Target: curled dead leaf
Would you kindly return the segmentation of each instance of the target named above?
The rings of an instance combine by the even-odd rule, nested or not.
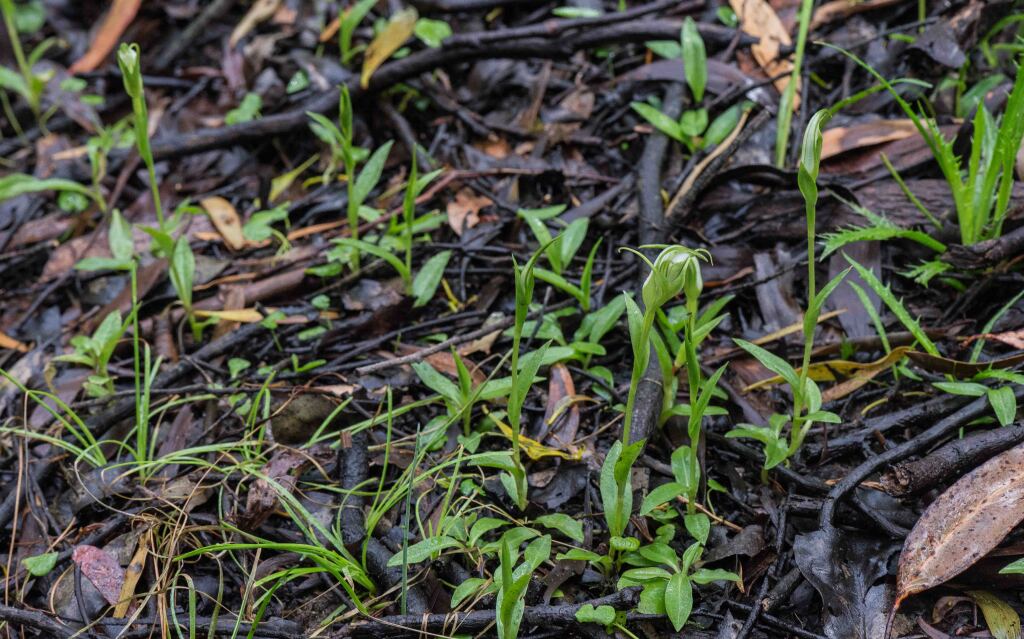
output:
[[[456,193],[455,199],[449,202],[446,208],[449,225],[456,234],[461,236],[466,229],[476,226],[480,221],[479,213],[481,209],[492,204],[492,199],[477,195],[470,188],[463,188]]]
[[[781,94],[789,82],[793,65],[787,58],[779,56],[782,46],[789,48],[792,44],[791,38],[777,14],[767,0],[730,0],[729,4],[738,17],[743,31],[759,38],[759,42],[751,46],[751,52],[768,77],[780,76],[773,83]],[[799,107],[800,85],[796,77],[797,85],[793,103],[794,110]]]

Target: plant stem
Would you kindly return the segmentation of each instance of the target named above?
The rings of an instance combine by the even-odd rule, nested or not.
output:
[[[15,10],[12,0],[0,0],[0,7],[8,36],[16,61],[17,65],[25,83],[29,95],[25,96],[33,113],[38,119],[39,111],[39,104],[35,92],[32,87],[32,72],[28,65],[21,46],[14,20]]]
[[[148,415],[143,415],[142,386],[140,360],[140,350],[138,312],[138,303],[137,270],[134,260],[130,269],[130,282],[132,301],[133,347],[133,356],[136,416],[136,460],[141,463],[147,459],[146,452],[148,448],[148,434],[146,426]]]
[[[796,86],[801,76],[801,71],[814,1],[815,0],[802,0],[799,18],[799,29],[794,56],[794,61],[791,75],[781,97],[780,101],[776,141],[775,164],[779,167],[784,167],[786,153],[791,126],[794,99],[796,91]]]
[[[690,454],[692,467],[699,468],[697,457],[701,428],[702,415],[698,414],[695,406],[699,392],[701,371],[696,351],[696,338],[697,300],[687,299],[687,323],[684,346],[686,354],[686,362],[689,386],[688,391],[691,410],[688,422],[688,433],[690,440]],[[699,481],[693,488],[693,494],[688,495],[687,506],[687,514],[694,514]]]
[[[646,368],[646,364],[649,360],[650,342],[650,332],[653,325],[656,309],[645,309],[643,317],[639,344],[635,345],[634,362],[627,398],[622,436],[622,443],[625,448],[630,442],[632,419],[637,389]],[[640,357],[641,349],[645,349],[649,357]]]

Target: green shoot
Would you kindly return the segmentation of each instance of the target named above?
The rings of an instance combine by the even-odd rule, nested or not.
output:
[[[780,98],[776,136],[775,161],[776,166],[781,167],[785,166],[785,160],[791,127],[793,110],[797,85],[800,81],[803,60],[805,53],[806,43],[814,4],[814,0],[801,0],[800,12],[798,18],[799,27],[792,69],[788,82]]]
[[[150,145],[148,129],[148,110],[145,97],[141,70],[140,47],[135,43],[130,44],[122,43],[117,55],[125,89],[131,100],[134,119],[134,130],[137,149],[147,168],[153,203],[159,228],[166,231],[163,211],[156,176],[154,161]]]
[[[527,502],[526,474],[520,454],[521,414],[523,404],[547,350],[547,344],[527,358],[520,367],[519,353],[523,331],[533,294],[534,284],[534,268],[541,251],[532,255],[522,269],[513,258],[513,268],[515,291],[515,306],[511,360],[511,389],[508,402],[507,416],[512,432],[512,472],[500,475],[506,491],[520,509],[525,509]]]

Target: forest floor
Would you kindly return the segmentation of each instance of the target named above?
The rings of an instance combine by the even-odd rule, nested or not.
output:
[[[765,638],[1020,637],[1024,564],[1024,424],[1016,415],[1024,389],[1024,187],[1015,184],[1024,119],[1024,75],[1017,66],[1024,10],[1012,1],[608,0],[114,1],[0,0],[6,35],[0,52],[0,637],[604,637]]]

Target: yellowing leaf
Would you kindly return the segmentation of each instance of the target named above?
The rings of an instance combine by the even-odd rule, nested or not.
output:
[[[254,323],[264,320],[264,315],[254,308],[248,309],[226,310],[195,310],[194,313],[197,317],[204,318],[210,317],[225,321],[245,323]]]
[[[382,32],[375,37],[366,50],[360,81],[361,88],[367,88],[369,80],[375,70],[403,45],[413,33],[418,15],[414,8],[409,8],[395,14],[390,20]]]
[[[808,369],[808,378],[817,382],[827,382],[844,380],[851,381],[862,377],[865,383],[880,372],[889,368],[910,351],[909,347],[904,346],[893,349],[888,355],[873,362],[863,363],[845,360],[832,360],[811,364]],[[777,376],[759,381],[746,387],[744,392],[767,386],[777,385],[783,381],[782,376]],[[850,388],[847,393],[855,390]],[[796,368],[798,374],[801,369]]]
[[[284,191],[288,189],[298,176],[299,176],[315,162],[319,159],[319,154],[315,154],[294,169],[272,179],[269,196],[269,202],[274,202]]]
[[[535,440],[520,434],[519,439],[520,446],[525,453],[533,460],[538,460],[544,457],[559,457],[568,460],[579,461],[582,457],[582,453],[579,449],[573,448],[571,452],[567,452],[548,447]],[[485,406],[484,410],[498,426],[503,435],[511,440],[514,434],[510,426],[489,411],[488,412]]]
[[[11,337],[0,331],[0,349],[6,349],[13,350],[24,353],[24,352],[28,352],[29,348],[27,345]]]
[[[240,219],[234,206],[228,201],[221,197],[214,196],[200,200],[200,204],[207,213],[228,248],[232,250],[239,250],[245,247],[247,242],[243,234]]]
[[[966,591],[975,601],[981,609],[990,632],[995,639],[1021,639],[1021,620],[1017,612],[1004,601],[992,593],[984,590]]]
[[[257,0],[234,29],[229,39],[229,46],[234,48],[240,40],[246,36],[256,26],[272,17],[281,4],[281,0]]]

